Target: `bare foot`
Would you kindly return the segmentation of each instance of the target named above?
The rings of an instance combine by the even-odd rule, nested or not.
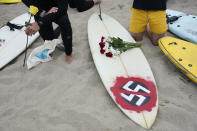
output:
[[[154,34],[151,32],[149,24],[148,24],[146,29],[147,33],[148,36],[154,46],[158,46],[157,40],[154,38]]]
[[[131,34],[135,41],[142,41],[143,39],[144,32],[140,32],[142,33],[131,33]]]
[[[152,41],[152,32],[151,32],[149,24],[148,24],[146,28],[147,34],[150,40]]]
[[[93,0],[94,2],[94,4],[98,4],[101,3],[101,0]]]
[[[151,40],[151,41],[154,46],[158,46],[158,43],[159,39],[165,36],[165,32],[161,34],[156,34],[152,32],[151,31],[149,26],[147,24],[147,32],[148,36]]]
[[[73,62],[72,61],[72,55],[68,56],[66,54],[66,61],[69,63]]]

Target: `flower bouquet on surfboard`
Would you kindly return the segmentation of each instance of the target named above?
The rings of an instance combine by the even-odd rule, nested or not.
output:
[[[141,43],[137,43],[127,42],[123,41],[122,39],[118,37],[119,38],[111,37],[106,38],[103,36],[102,35],[101,40],[99,43],[100,48],[100,52],[101,54],[105,54],[107,56],[105,57],[110,57],[117,56],[126,51],[133,48],[141,47],[142,44]]]

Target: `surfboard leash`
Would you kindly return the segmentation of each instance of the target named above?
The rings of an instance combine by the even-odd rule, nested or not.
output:
[[[103,20],[101,14],[101,3],[99,3],[99,14],[100,12],[99,17],[101,20],[102,21]]]
[[[16,29],[20,30],[25,26],[16,24],[8,22],[7,23],[6,25],[10,28],[10,31],[15,31],[15,29]]]
[[[20,30],[24,27],[24,25],[16,24],[9,22],[7,22],[7,23],[0,27],[0,29],[6,26],[8,26],[10,29],[10,31],[15,31],[15,29]]]

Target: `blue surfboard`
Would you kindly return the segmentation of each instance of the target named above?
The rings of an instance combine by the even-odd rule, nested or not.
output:
[[[191,42],[197,44],[197,16],[173,10],[167,9],[166,14],[167,12],[167,18],[169,31],[173,33],[179,37],[183,39]]]

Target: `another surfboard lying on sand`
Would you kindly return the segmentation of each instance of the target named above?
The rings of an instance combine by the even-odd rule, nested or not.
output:
[[[26,20],[27,22],[30,18],[30,14],[29,13],[25,13],[15,18],[8,23],[10,24],[5,25],[0,28],[0,69],[2,68],[16,57],[23,52],[26,48],[26,41],[27,37],[24,30],[26,28],[24,27]],[[28,47],[39,37],[39,33],[34,34],[36,35],[30,36],[29,35]],[[20,29],[15,29],[21,26],[24,26]],[[32,17],[31,24],[34,20]],[[13,24],[15,25],[12,25]]]
[[[170,31],[178,36],[183,39],[191,42],[197,44],[197,16],[196,16],[173,10],[167,9],[166,14],[167,12],[168,26],[168,27]]]
[[[181,71],[193,81],[197,83],[197,46],[196,44],[181,40],[176,38],[170,37],[164,37],[159,40],[159,45],[161,49],[164,53],[174,65],[180,69],[181,69]]]
[[[23,1],[19,0],[0,0],[0,3],[9,3],[7,4],[12,3],[19,3]]]
[[[158,99],[156,83],[154,77],[147,61],[143,53],[140,48],[134,48],[125,52],[120,55],[115,57],[109,58],[104,55],[100,53],[100,48],[99,43],[101,40],[102,35],[107,38],[108,36],[115,37],[119,37],[125,41],[131,42],[135,42],[133,38],[130,36],[129,32],[114,19],[106,14],[102,14],[102,22],[97,13],[94,13],[90,18],[88,22],[88,32],[89,44],[94,62],[96,66],[98,72],[106,89],[114,101],[123,112],[131,119],[138,124],[145,128],[151,128],[155,120],[157,114],[158,108]]]

